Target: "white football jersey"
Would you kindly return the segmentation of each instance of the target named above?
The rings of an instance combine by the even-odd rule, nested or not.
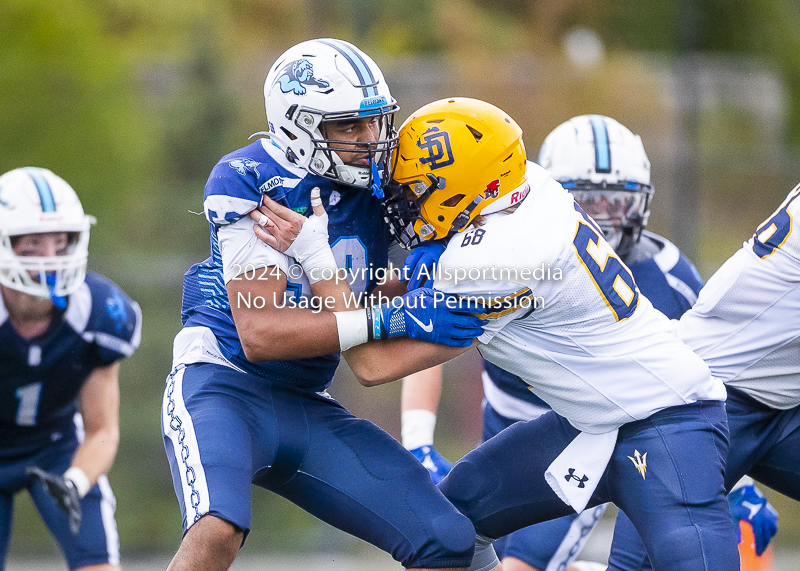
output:
[[[775,213],[759,227],[753,237],[716,272],[701,291],[697,303],[677,323],[678,336],[708,363],[713,374],[727,384],[743,391],[762,403],[777,409],[787,409],[800,404],[800,234],[793,227],[793,220],[800,220],[800,185],[793,189]]]
[[[523,378],[534,393],[583,432],[606,433],[626,423],[645,418],[664,408],[704,400],[725,400],[724,384],[712,377],[705,363],[672,333],[668,319],[640,294],[627,267],[621,262],[592,219],[577,206],[571,195],[540,166],[528,163],[529,194],[515,212],[487,215],[485,224],[454,235],[441,258],[434,285],[436,290],[484,300],[486,316],[491,318],[478,348],[485,359]]]

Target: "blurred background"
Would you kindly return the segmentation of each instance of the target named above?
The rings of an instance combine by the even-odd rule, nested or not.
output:
[[[574,114],[609,114],[640,135],[652,163],[655,196],[649,228],[675,241],[707,279],[775,209],[800,178],[800,7],[798,0],[596,0],[270,0],[2,0],[0,10],[0,172],[27,165],[47,167],[71,183],[98,222],[92,233],[90,267],[117,282],[143,307],[144,321],[142,348],[121,367],[121,446],[110,479],[118,500],[117,520],[125,559],[170,556],[180,543],[181,521],[162,444],[159,421],[164,380],[170,369],[172,339],[179,328],[180,286],[185,269],[208,256],[208,229],[201,213],[203,185],[211,168],[222,155],[244,145],[249,134],[266,129],[262,89],[268,68],[282,51],[301,40],[332,35],[355,43],[377,61],[401,107],[397,123],[428,101],[450,96],[479,97],[504,109],[522,125],[530,159],[535,159],[545,134]],[[244,551],[292,554],[310,553],[373,554],[374,548],[322,524],[280,498],[254,488],[253,530]],[[481,392],[476,354],[446,365],[446,382],[437,431],[437,448],[454,461],[479,442]],[[399,383],[374,389],[360,388],[347,370],[341,370],[330,392],[352,410],[399,436]],[[20,562],[34,555],[59,555],[27,498],[19,496],[11,556]],[[765,491],[782,516],[775,546],[783,553],[800,547],[800,506],[770,490]]]

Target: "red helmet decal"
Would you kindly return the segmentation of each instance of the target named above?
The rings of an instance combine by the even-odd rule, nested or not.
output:
[[[496,198],[499,196],[499,192],[500,182],[497,178],[487,185],[486,189],[484,192],[484,199]]]

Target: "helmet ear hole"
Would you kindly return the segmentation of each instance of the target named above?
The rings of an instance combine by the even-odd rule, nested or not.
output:
[[[441,203],[442,206],[449,207],[455,207],[465,198],[465,194],[458,194],[450,197]]]
[[[479,141],[483,138],[483,134],[476,129],[472,127],[469,125],[467,125],[467,128],[473,136],[475,140],[476,143],[481,142]]]

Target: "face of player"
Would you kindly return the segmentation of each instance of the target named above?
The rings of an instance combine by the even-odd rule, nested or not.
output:
[[[575,196],[576,200],[584,211],[602,226],[612,228],[616,232],[621,232],[623,223],[626,218],[633,210],[635,199],[635,195],[631,193],[619,192],[598,192],[586,192],[581,196]]]
[[[339,121],[331,121],[323,124],[323,134],[327,140],[341,143],[332,143],[331,147],[337,154],[344,164],[359,167],[369,166],[369,159],[368,144],[377,142],[380,136],[381,124],[380,115]]]
[[[38,326],[46,327],[46,323],[40,320],[50,320],[54,306],[52,300],[41,298],[3,286],[2,287],[3,300],[7,308],[12,315],[12,322],[21,334],[28,339],[45,331]],[[37,233],[21,235],[12,238],[12,248],[17,257],[40,257],[45,258],[66,255],[70,248],[70,234],[66,232],[55,232],[51,233]],[[29,276],[36,282],[40,282],[40,273],[33,271],[28,271]],[[34,329],[29,330],[30,323],[34,323]]]
[[[69,232],[52,232],[50,233],[34,233],[21,235],[12,239],[12,247],[15,254],[20,257],[52,257],[65,255],[69,252],[70,240]],[[27,272],[34,281],[40,282],[40,273],[33,271]]]
[[[69,242],[69,234],[66,232],[53,232],[51,233],[35,233],[22,235],[13,240],[13,250],[16,255],[22,257],[48,257],[64,255],[68,254]],[[35,278],[38,276],[31,276]]]

